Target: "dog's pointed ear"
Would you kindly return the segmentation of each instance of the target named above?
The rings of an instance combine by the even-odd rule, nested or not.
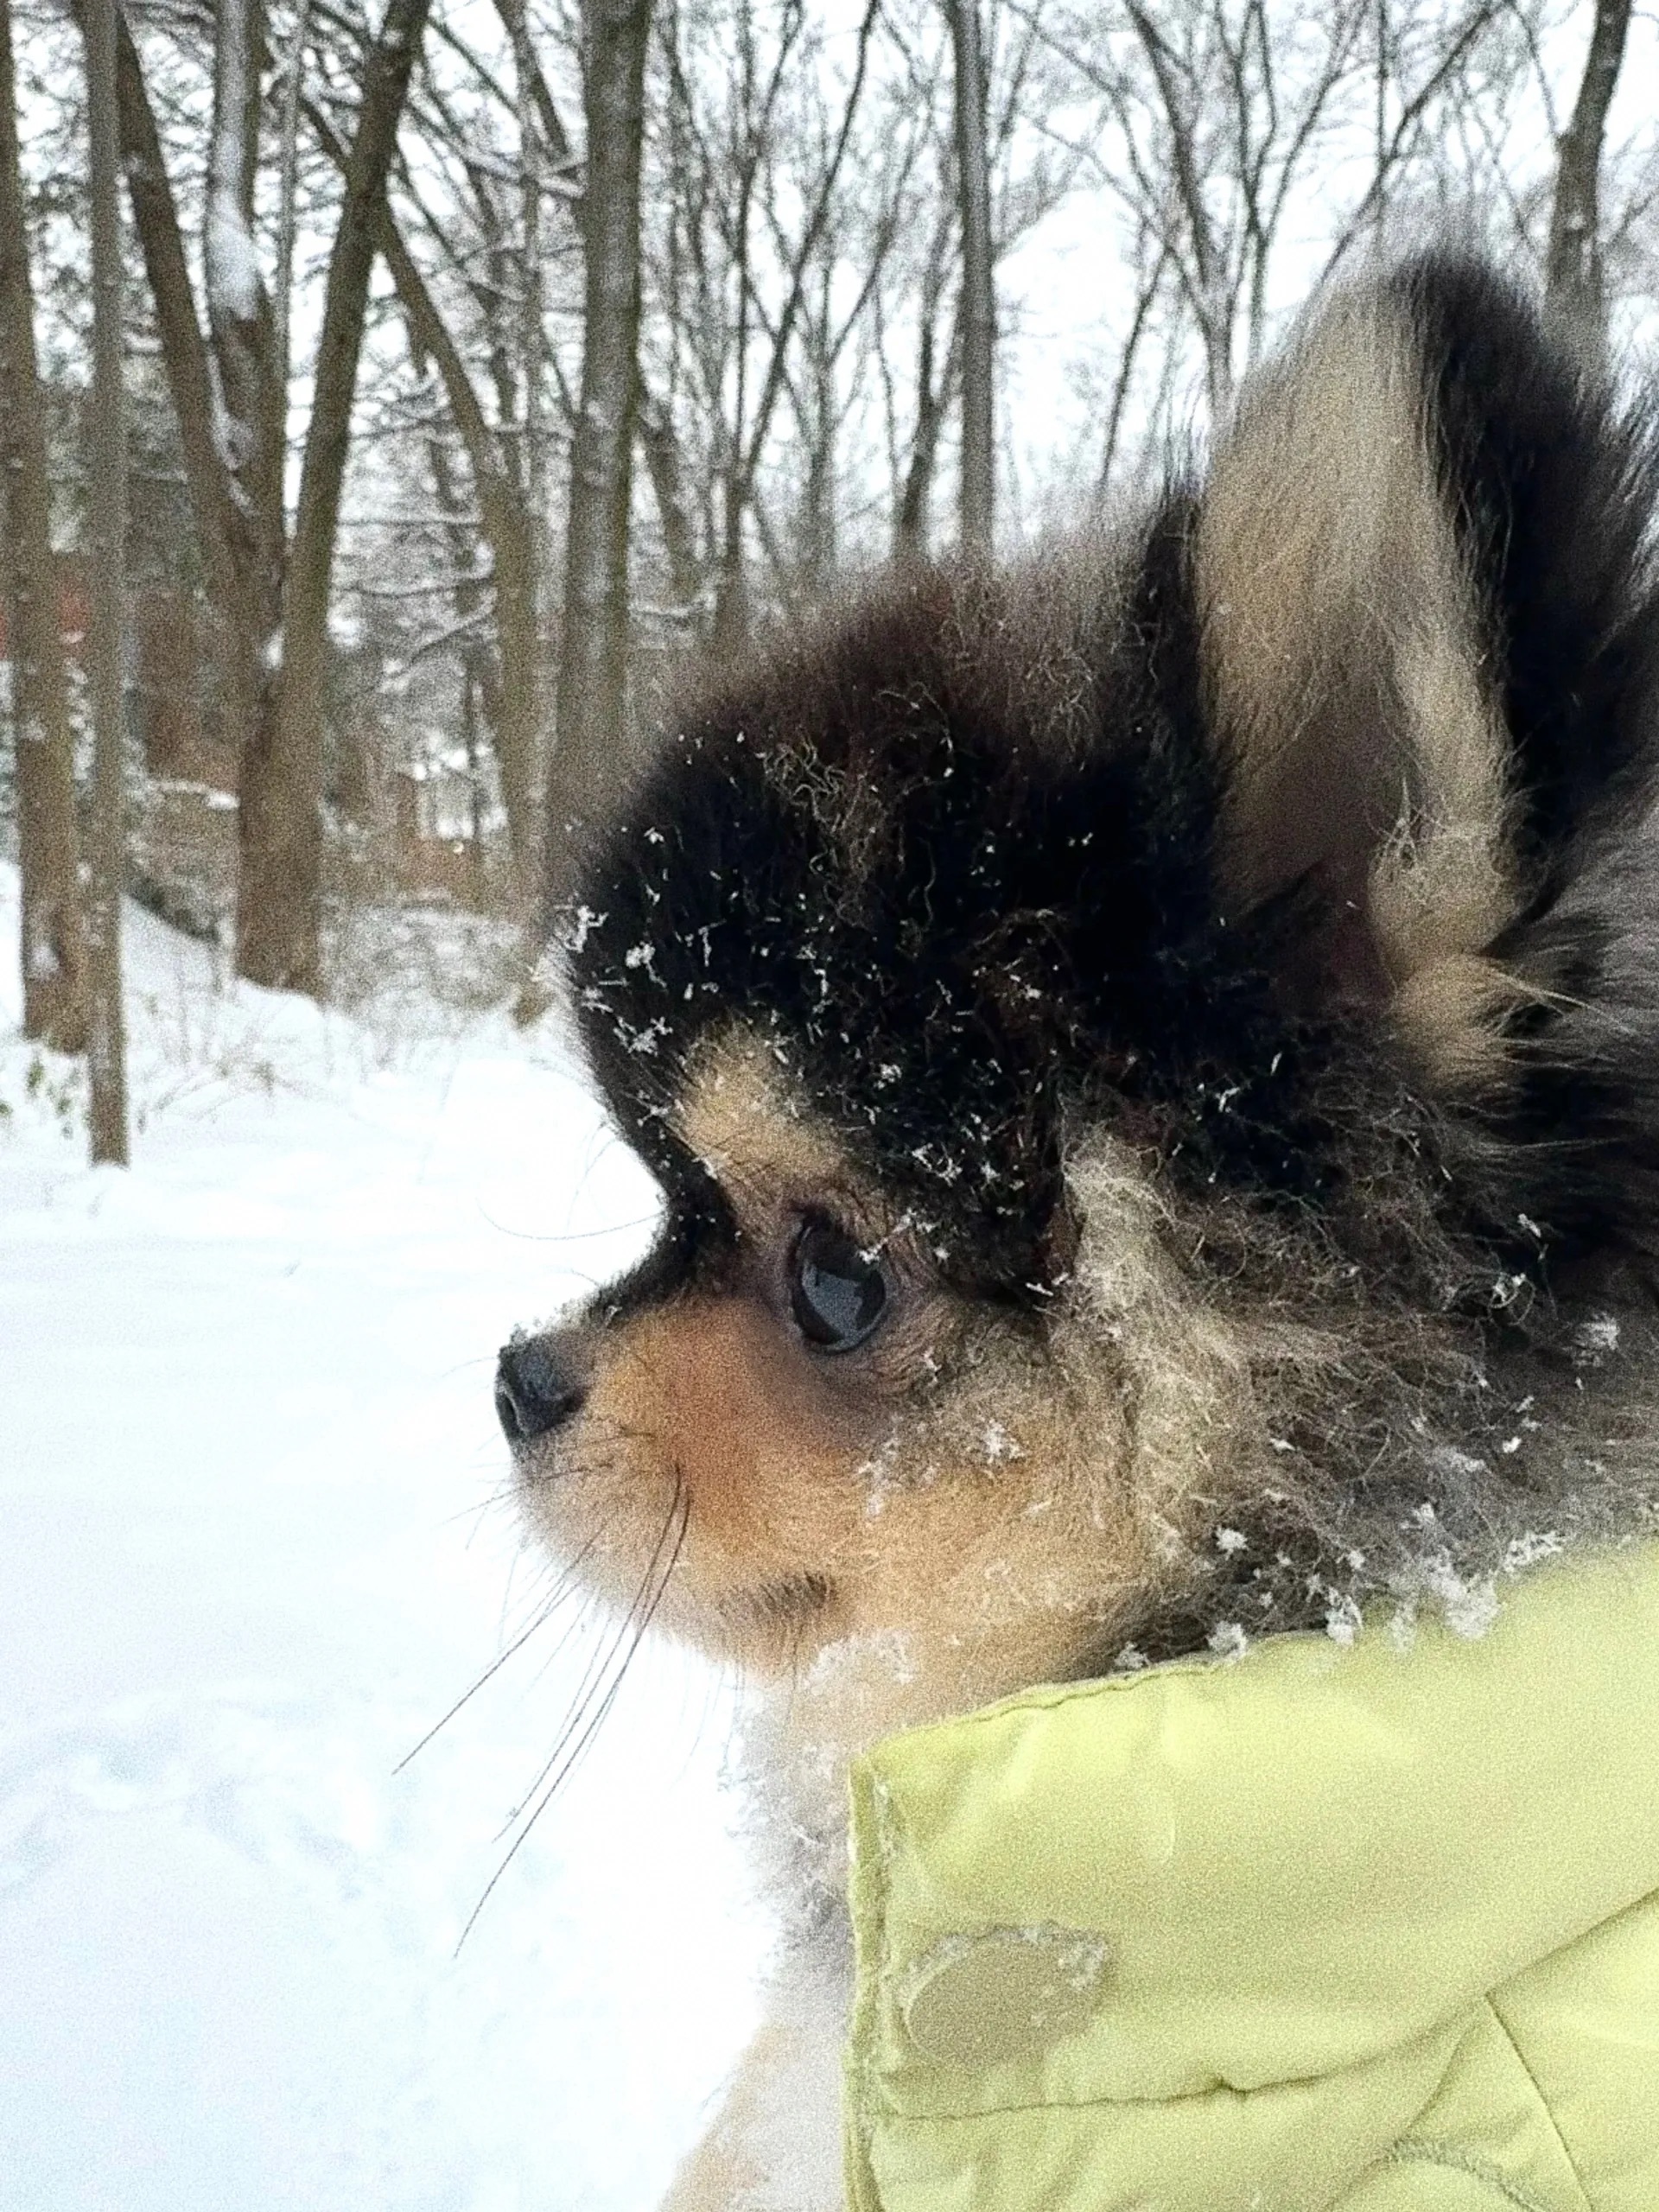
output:
[[[1248,387],[1201,501],[1195,552],[1208,715],[1222,752],[1225,788],[1220,874],[1230,912],[1243,917],[1281,902],[1300,918],[1287,984],[1312,1007],[1383,1007],[1436,1078],[1479,1087],[1499,1072],[1516,1011],[1546,988],[1512,957],[1514,931],[1592,814],[1643,767],[1649,748],[1656,621],[1643,539],[1654,493],[1651,452],[1548,339],[1532,308],[1477,264],[1432,257],[1325,304],[1274,365]]]

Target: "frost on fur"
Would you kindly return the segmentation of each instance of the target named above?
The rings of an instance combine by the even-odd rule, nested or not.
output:
[[[1285,1630],[1351,1643],[1369,1619],[1483,1634],[1514,1574],[1652,1525],[1653,1268],[1659,1256],[1659,595],[1655,436],[1554,349],[1527,302],[1478,264],[1431,256],[1325,301],[1250,387],[1204,471],[1173,478],[1141,517],[1016,569],[909,569],[724,670],[691,699],[588,859],[563,936],[571,993],[596,1082],[664,1194],[664,1234],[645,1264],[536,1343],[558,1389],[526,1414],[518,1458],[531,1517],[597,1589],[779,1688],[790,1827],[832,1890],[839,1774],[860,1742],[1027,1686],[1191,1653],[1229,1658]]]

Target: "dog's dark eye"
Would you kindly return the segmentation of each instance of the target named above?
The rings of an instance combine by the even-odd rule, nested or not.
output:
[[[793,1247],[791,1274],[791,1300],[794,1318],[806,1340],[820,1351],[836,1353],[849,1351],[865,1341],[881,1322],[889,1301],[888,1280],[879,1261],[860,1249],[843,1231],[827,1223],[809,1221],[801,1230]]]

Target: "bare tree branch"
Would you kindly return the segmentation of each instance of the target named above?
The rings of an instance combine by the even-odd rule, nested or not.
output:
[[[1572,117],[1561,138],[1546,265],[1546,304],[1552,315],[1571,335],[1587,360],[1599,360],[1606,345],[1599,202],[1599,174],[1607,118],[1624,56],[1631,12],[1631,0],[1597,0],[1591,46]]]

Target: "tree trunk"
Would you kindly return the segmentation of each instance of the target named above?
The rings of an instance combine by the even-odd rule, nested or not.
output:
[[[961,323],[959,316],[952,327],[945,363],[935,382],[934,371],[936,302],[925,303],[918,350],[916,427],[895,521],[893,558],[901,566],[925,566],[929,557],[929,513],[940,439],[955,378],[959,374]]]
[[[963,548],[970,554],[988,555],[993,541],[995,503],[995,313],[986,127],[987,84],[976,0],[944,0],[953,47],[957,194],[963,241],[962,344],[962,442],[960,471],[960,526]]]
[[[444,433],[435,426],[427,433],[425,442],[436,510],[447,518],[442,538],[454,582],[451,592],[461,673],[461,722],[468,774],[473,892],[476,908],[483,912],[487,906],[478,708],[481,697],[498,706],[502,686],[491,674],[489,645],[480,634],[479,620],[486,607],[487,586],[474,567],[480,532],[465,509]],[[500,753],[499,739],[494,749],[499,767]]]
[[[525,0],[509,0],[506,13],[514,62],[519,143],[519,181],[523,230],[519,285],[524,416],[524,471],[532,550],[531,575],[536,601],[531,610],[538,631],[541,620],[540,590],[549,569],[545,553],[549,524],[548,445],[543,407],[546,351],[542,233],[543,189],[543,138],[535,94],[543,83],[532,48]]]
[[[183,463],[207,595],[221,629],[233,637],[243,623],[234,539],[236,523],[232,485],[215,435],[215,402],[209,356],[198,321],[182,233],[136,46],[123,15],[117,11],[117,86],[120,161],[128,185],[130,207],[156,312],[162,361],[180,434]],[[84,34],[91,31],[83,5],[76,0]]]
[[[811,598],[821,598],[829,592],[838,563],[836,442],[838,429],[838,398],[833,340],[831,287],[836,257],[833,250],[826,255],[820,283],[820,296],[810,327],[804,378],[808,393],[804,429],[807,441],[806,474],[802,502],[800,566],[804,589]]]
[[[119,221],[116,0],[86,0],[92,257],[94,304],[94,383],[90,497],[93,548],[90,636],[90,668],[95,760],[88,893],[90,1135],[92,1161],[125,1166],[129,1156],[120,950],[120,917],[125,855],[122,695],[126,472]]]
[[[311,0],[297,0],[286,60],[280,119],[277,245],[273,307],[273,339],[276,382],[285,401],[290,365],[293,273],[298,219],[299,123],[304,97],[305,50],[309,34]]]
[[[219,0],[216,14],[213,100],[202,252],[206,298],[216,371],[215,444],[225,476],[235,579],[235,629],[219,640],[239,760],[241,868],[246,876],[250,823],[257,819],[257,771],[249,772],[270,686],[273,644],[281,620],[286,520],[284,507],[286,391],[277,326],[254,241],[254,199],[258,168],[262,68],[265,41],[265,0]]]
[[[230,355],[219,352],[219,389],[238,389],[255,432],[232,436],[215,384],[214,365],[198,318],[182,232],[138,54],[124,16],[118,15],[117,89],[121,161],[155,309],[162,361],[179,430],[184,469],[214,631],[213,654],[224,685],[232,732],[241,751],[257,726],[265,677],[265,650],[280,618],[284,526],[281,460],[284,384],[274,323],[268,307],[258,308],[244,329],[221,308],[218,323]],[[238,478],[227,458],[235,447],[245,464]],[[229,250],[222,236],[217,249],[221,264]]]
[[[483,533],[493,565],[495,624],[500,675],[491,719],[513,863],[516,912],[528,921],[538,894],[541,836],[540,765],[544,747],[546,686],[540,627],[537,549],[523,482],[512,475],[483,411],[462,357],[387,204],[383,200],[376,236],[407,324],[412,352],[435,365],[474,478]],[[348,154],[321,111],[308,105],[308,117],[326,151],[344,169]]]
[[[327,614],[337,526],[369,286],[397,130],[431,0],[390,0],[380,33],[367,54],[357,130],[348,162],[343,206],[330,257],[296,518],[287,563],[278,667],[266,692],[243,772],[241,876],[238,887],[238,971],[257,983],[321,995],[321,791]]]
[[[50,531],[50,484],[35,341],[26,213],[20,166],[10,0],[0,0],[0,493],[5,499],[4,547],[22,886],[22,951],[25,1033],[71,1052],[84,1049],[87,1035],[86,947],[80,896],[72,728],[60,626],[60,588]]]
[[[690,628],[697,626],[702,609],[702,578],[696,530],[685,499],[680,446],[672,420],[662,403],[642,383],[639,435],[658,509],[676,615]]]
[[[588,158],[584,219],[586,278],[582,397],[574,434],[549,843],[550,895],[557,896],[567,855],[563,828],[618,772],[625,746],[632,455],[639,399],[639,345],[641,277],[640,206],[644,73],[652,0],[588,0],[584,92]]]
[[[1599,364],[1605,357],[1606,330],[1599,230],[1599,179],[1606,121],[1624,59],[1631,11],[1631,0],[1598,0],[1591,46],[1573,115],[1561,140],[1548,252],[1546,300],[1549,312],[1589,365]]]
[[[253,230],[260,114],[260,67],[264,41],[264,0],[218,0],[214,73],[214,103],[203,251],[207,301],[222,404],[221,448],[233,478],[235,509],[247,517],[259,541],[255,556],[255,571],[264,578],[280,579],[282,561],[284,398],[276,372],[277,334],[271,304],[261,272]],[[264,610],[273,629],[277,609],[273,598]]]

